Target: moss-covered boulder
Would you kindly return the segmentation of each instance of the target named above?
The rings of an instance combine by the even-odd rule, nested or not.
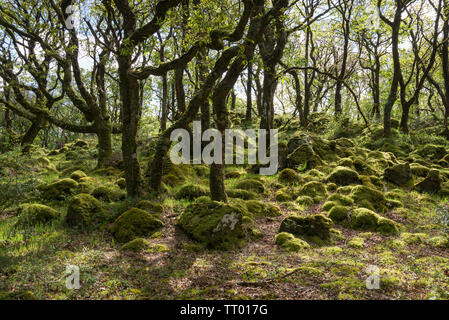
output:
[[[302,186],[302,187],[299,191],[299,195],[303,196],[307,196],[311,197],[314,201],[314,203],[318,203],[324,200],[327,191],[323,184],[323,183],[316,181],[311,181]]]
[[[163,213],[163,207],[161,204],[157,203],[147,200],[142,200],[135,206],[139,209],[144,210],[150,213],[154,214],[159,215]]]
[[[282,189],[278,190],[275,195],[275,200],[278,202],[287,202],[292,200],[292,196],[286,187]]]
[[[160,220],[158,216],[137,208],[132,208],[120,215],[114,222],[111,227],[111,232],[118,241],[122,243],[130,241],[137,237],[145,237],[149,236],[164,226],[164,223]]]
[[[288,155],[287,160],[287,167],[292,169],[296,169],[299,167],[304,167],[309,170],[315,168],[323,163],[320,157],[316,154],[311,145],[307,144],[303,144],[294,150],[292,153]]]
[[[305,240],[310,241],[314,243],[320,244],[329,242],[331,238],[330,230],[333,224],[331,220],[323,215],[319,214],[304,216],[290,216],[284,219],[281,223],[279,230],[279,232],[285,232],[290,233]]]
[[[76,181],[78,181],[82,178],[87,177],[87,176],[84,172],[80,170],[77,170],[71,173],[70,178]]]
[[[59,212],[47,206],[40,204],[23,204],[18,210],[18,218],[16,226],[24,227],[28,227],[33,226],[39,224],[43,224],[55,219],[59,216]]]
[[[123,190],[126,189],[126,182],[125,178],[121,178],[117,180],[116,183],[119,188]]]
[[[178,220],[177,225],[195,240],[203,244],[208,248],[226,250],[240,248],[246,244],[246,234],[243,222],[243,218],[246,214],[241,206],[213,201],[208,202],[196,203],[190,204],[181,215]]]
[[[183,198],[192,200],[199,197],[208,195],[209,194],[208,190],[204,187],[200,185],[190,184],[188,184],[181,187],[176,194],[176,198],[179,199],[183,199]]]
[[[265,193],[266,190],[264,184],[260,181],[256,179],[244,179],[236,184],[235,188],[237,189],[241,189],[261,194]]]
[[[426,177],[430,170],[429,168],[421,164],[417,163],[413,163],[411,164],[410,165],[410,169],[413,175],[417,176],[418,177]]]
[[[122,246],[120,250],[122,251],[139,252],[144,251],[144,250],[149,248],[151,246],[150,245],[149,241],[143,238],[136,238],[127,243]]]
[[[438,145],[430,144],[426,144],[426,145],[418,147],[413,153],[418,155],[422,157],[430,160],[435,161],[442,159],[447,153],[445,147]]]
[[[356,186],[351,189],[350,196],[359,207],[369,208],[373,208],[375,210],[379,212],[384,212],[386,209],[386,200],[384,194],[381,192],[372,188],[365,186]]]
[[[409,163],[404,163],[402,164],[398,164],[388,168],[386,168],[384,172],[384,176],[385,180],[389,181],[399,186],[408,186],[413,182],[413,178]]]
[[[88,227],[92,227],[104,222],[107,220],[107,212],[103,207],[100,201],[88,194],[83,194],[83,193],[75,196],[70,203],[68,208],[66,217],[65,221],[69,226],[74,227],[81,227],[83,228]]]
[[[393,221],[389,219],[380,216],[374,212],[368,209],[364,208],[358,208],[351,211],[349,218],[349,226],[353,229],[357,230],[361,230],[376,231],[382,234],[389,235],[394,235],[399,233],[399,229],[397,224]]]
[[[305,207],[309,207],[313,205],[315,203],[313,198],[309,196],[298,196],[296,200],[298,204]]]
[[[75,180],[68,178],[64,178],[66,179],[61,179],[47,185],[39,187],[42,193],[43,198],[48,199],[54,199],[58,200],[62,199],[66,196],[74,193],[78,186],[78,184]]]
[[[329,212],[329,214],[328,216],[333,222],[337,224],[347,220],[348,218],[349,208],[344,206],[339,205],[335,205]]]
[[[259,198],[259,196],[258,194],[254,192],[241,189],[230,189],[226,190],[228,197],[235,198],[237,198],[245,200],[251,200]]]
[[[283,183],[292,184],[299,182],[299,176],[294,169],[287,168],[283,170],[282,170],[279,175],[279,181]]]
[[[284,232],[280,232],[282,233],[278,233],[275,237],[275,243],[283,248],[287,251],[292,252],[297,252],[310,248],[310,245],[305,241],[301,239],[294,237],[294,235],[290,233]]]
[[[357,172],[349,168],[340,166],[333,170],[332,173],[328,176],[327,181],[332,182],[338,184],[336,185],[344,186],[352,184],[356,184],[360,183],[360,181],[359,176]]]
[[[279,207],[270,203],[261,201],[259,200],[249,200],[244,202],[247,208],[248,212],[255,216],[260,217],[275,217],[283,215]]]
[[[105,186],[101,186],[96,188],[92,191],[92,196],[93,196],[97,199],[107,202],[113,202],[125,199],[126,197],[126,193],[122,191],[117,190],[110,187]]]
[[[439,171],[435,169],[431,169],[433,170],[430,170],[426,178],[414,186],[414,189],[418,191],[419,192],[423,192],[435,194],[438,193],[441,189],[441,182],[439,174]]]

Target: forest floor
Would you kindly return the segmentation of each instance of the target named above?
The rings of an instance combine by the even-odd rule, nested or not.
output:
[[[329,215],[323,208],[327,197],[336,191],[328,191],[324,199],[309,205],[276,201],[275,196],[281,187],[278,176],[260,178],[267,190],[258,200],[276,205],[281,209],[281,215],[255,217],[254,222],[261,235],[256,239],[252,239],[239,249],[223,251],[208,249],[190,237],[176,225],[179,216],[192,201],[174,197],[184,183],[169,186],[165,195],[158,199],[164,208],[160,218],[164,224],[163,228],[145,237],[149,244],[145,250],[138,252],[122,250],[123,243],[119,243],[111,234],[109,226],[120,214],[135,206],[138,200],[122,199],[123,190],[116,183],[124,175],[120,169],[95,171],[95,141],[88,140],[89,145],[76,149],[68,148],[50,155],[48,150],[34,147],[29,155],[22,155],[18,150],[1,155],[2,173],[0,177],[1,192],[0,223],[0,299],[282,299],[449,299],[449,250],[446,227],[441,217],[449,211],[446,195],[420,193],[410,188],[396,186],[383,180],[380,188],[385,195],[393,195],[399,203],[379,214],[397,223],[399,232],[393,235],[385,235],[373,230],[355,230],[339,223],[333,226],[335,237],[327,245],[312,245],[308,248],[290,251],[274,243],[281,221],[290,215],[308,216],[321,213]],[[119,195],[116,199],[102,200],[102,204],[110,216],[109,222],[93,231],[71,228],[64,223],[68,205],[76,192],[61,199],[42,199],[39,186],[70,176],[75,171],[81,169],[90,177],[91,187],[105,186]],[[26,203],[40,203],[48,206],[60,213],[56,218],[46,223],[21,228],[16,225],[20,216],[20,208]],[[334,162],[328,161],[329,169],[322,169],[322,175],[311,178],[310,172],[298,172],[298,176],[304,181],[317,180],[329,187],[327,176],[344,157],[338,156]],[[70,265],[78,266],[80,271],[80,289],[66,288],[66,268]],[[232,167],[230,171],[241,173],[225,180],[227,187],[233,189],[238,182],[253,176],[242,168]],[[443,186],[448,177],[444,163],[427,160],[428,165],[441,171]],[[186,181],[207,187],[207,175],[191,174]],[[379,270],[379,289],[366,287],[373,270]],[[360,148],[359,152],[366,155],[364,160],[369,163],[370,150]],[[373,163],[374,176],[382,177],[382,170]],[[414,175],[415,182],[424,179]],[[291,188],[301,188],[303,182]],[[356,203],[352,207],[362,206]]]

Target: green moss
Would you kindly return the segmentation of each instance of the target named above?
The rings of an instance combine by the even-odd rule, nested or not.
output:
[[[245,213],[243,209],[237,205],[218,202],[214,201],[203,203],[193,203],[188,206],[178,219],[177,225],[186,232],[189,236],[203,244],[207,247],[214,249],[228,250],[243,247],[246,242],[246,233],[243,226],[242,220]]]
[[[196,198],[201,196],[205,196],[209,194],[208,190],[204,187],[199,185],[189,184],[182,186],[180,190],[176,193],[176,197],[177,199],[181,199],[186,198],[192,200]]]
[[[331,201],[335,202],[340,205],[345,206],[351,206],[354,204],[354,200],[351,198],[347,196],[337,193],[330,195],[327,200],[327,201]]]
[[[234,187],[237,189],[241,189],[254,192],[260,194],[266,193],[265,192],[265,187],[262,182],[256,179],[246,179],[241,181]]]
[[[241,189],[230,189],[226,190],[228,197],[235,198],[237,198],[245,200],[251,200],[256,199],[259,197],[257,193],[254,192]]]
[[[95,186],[98,182],[95,178],[91,177],[84,177],[80,179],[78,185],[77,193],[88,193],[90,194],[95,188]]]
[[[136,238],[125,244],[121,247],[121,250],[124,251],[140,252],[145,250],[146,249],[150,246],[150,242],[149,244],[148,240],[141,238]]]
[[[107,176],[119,176],[123,173],[120,170],[113,167],[108,167],[106,168],[101,168],[97,169],[94,171],[93,172],[94,175]]]
[[[405,243],[410,244],[424,244],[429,237],[427,234],[423,233],[402,233],[400,236],[400,237]]]
[[[300,189],[299,194],[299,195],[312,197],[314,201],[314,203],[318,203],[324,200],[326,194],[326,190],[323,184],[323,183],[316,181],[312,181],[307,183]]]
[[[351,228],[358,230],[370,230],[375,231],[377,226],[377,224],[379,217],[376,213],[368,209],[364,208],[357,208],[359,209],[355,209],[351,212],[350,219],[350,224]]]
[[[304,166],[309,170],[314,168],[322,164],[321,158],[316,154],[311,145],[307,144],[303,144],[297,148],[290,154],[288,155],[287,160],[287,166],[294,169]]]
[[[430,144],[426,144],[428,145],[421,146],[414,151],[413,154],[417,154],[423,158],[425,158],[433,161],[434,160],[439,160],[443,158],[447,153],[445,147],[437,145]]]
[[[282,246],[286,241],[291,240],[295,238],[293,235],[293,234],[285,232],[280,232],[282,233],[278,233],[275,237],[275,243],[280,246]]]
[[[181,176],[177,176],[173,174],[167,174],[169,175],[164,175],[162,181],[167,185],[172,187],[182,183],[186,180]]]
[[[390,168],[386,168],[384,172],[384,176],[385,180],[389,181],[397,185],[402,186],[410,186],[413,182],[413,177],[411,172],[410,165],[407,163],[402,163],[404,164],[399,164],[395,165]]]
[[[107,213],[100,202],[89,194],[83,194],[83,193],[75,196],[70,203],[68,208],[67,213],[65,220],[68,225],[74,227],[91,227],[96,225],[105,221],[107,217]]]
[[[78,181],[82,178],[87,177],[87,176],[84,172],[80,170],[77,170],[71,173],[70,178],[76,181]]]
[[[348,216],[349,209],[346,207],[339,205],[335,205],[329,212],[329,218],[335,223],[339,223],[344,221],[347,220]]]
[[[336,185],[344,186],[352,184],[356,184],[360,183],[360,181],[359,176],[357,172],[349,168],[345,167],[338,167],[328,176],[327,181],[332,182],[338,184]]]
[[[106,202],[114,202],[119,200],[123,200],[127,197],[125,192],[116,190],[109,187],[104,186],[100,186],[100,187],[95,188],[92,193],[93,196],[97,199],[102,200]]]
[[[324,212],[329,212],[334,206],[338,205],[338,203],[334,201],[326,201],[323,205],[321,209]]]
[[[163,207],[161,204],[152,202],[147,200],[142,200],[135,206],[139,209],[144,210],[152,214],[154,214],[159,215],[163,213]]]
[[[123,190],[126,189],[126,180],[125,178],[121,178],[117,180],[116,183],[119,188]]]
[[[349,167],[349,168],[353,166],[353,160],[349,158],[343,158],[339,160],[337,164],[339,165],[337,166]]]
[[[278,190],[275,195],[275,200],[278,202],[287,202],[292,200],[292,195],[289,193],[287,188],[283,188],[283,189]]]
[[[329,192],[333,192],[337,190],[338,187],[337,184],[333,183],[328,183],[326,186],[326,190]]]
[[[430,244],[434,247],[439,248],[448,248],[449,246],[449,240],[447,236],[437,236],[433,237],[428,240]]]
[[[410,164],[410,169],[413,175],[414,175],[418,177],[426,177],[430,169],[429,168],[418,163],[414,163]]]
[[[392,220],[383,217],[379,217],[376,230],[378,232],[385,235],[394,235],[399,233],[398,227],[396,223]]]
[[[111,232],[118,241],[123,243],[131,240],[137,237],[144,237],[149,236],[156,231],[164,226],[164,223],[156,216],[146,211],[136,208],[132,208],[120,215],[114,222],[111,228]]]
[[[310,248],[310,246],[307,242],[303,240],[298,238],[296,238],[288,240],[282,244],[282,246],[286,251],[291,252],[297,252]]]
[[[289,168],[285,168],[287,169],[282,170],[279,175],[279,181],[283,183],[292,184],[296,183],[299,181],[299,177],[295,170]]]
[[[284,219],[281,223],[279,230],[279,232],[286,232],[291,233],[295,236],[302,237],[309,241],[318,242],[313,238],[316,237],[324,242],[330,241],[330,229],[333,224],[331,220],[323,215],[317,214],[303,217],[295,216],[290,216]]]
[[[374,209],[379,212],[384,212],[386,208],[386,201],[385,197],[382,192],[376,190],[365,186],[357,186],[352,189],[350,196],[358,206],[366,206],[368,205]]]
[[[313,205],[314,203],[314,199],[312,197],[308,196],[299,196],[296,201],[297,201],[298,204],[305,207],[309,207]]]
[[[18,218],[16,226],[25,227],[33,226],[38,224],[42,224],[52,220],[59,216],[59,212],[47,206],[40,204],[24,204],[19,208],[18,213]]]
[[[248,200],[244,202],[246,206],[248,211],[249,212],[255,216],[264,217],[275,217],[283,215],[280,209],[280,208],[275,205],[258,200]]]
[[[354,237],[348,242],[348,246],[354,248],[359,249],[364,247],[364,239],[359,237]]]
[[[45,186],[40,187],[42,194],[43,198],[48,199],[55,199],[59,200],[64,198],[67,195],[73,194],[78,187],[78,183],[74,180],[69,178],[58,180],[52,183]]]
[[[428,174],[425,179],[415,185],[413,188],[419,192],[424,192],[428,193],[435,194],[439,192],[441,188],[441,182],[439,174],[439,171],[435,169],[430,169],[432,170],[429,170]]]
[[[151,246],[146,250],[146,251],[150,253],[156,253],[169,252],[170,250],[166,245],[162,244],[156,244]]]

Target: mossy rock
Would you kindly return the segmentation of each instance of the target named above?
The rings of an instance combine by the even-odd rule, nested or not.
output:
[[[225,172],[225,178],[228,179],[237,179],[241,177],[244,173],[238,170],[230,170]]]
[[[42,193],[43,198],[48,200],[53,199],[58,200],[62,199],[66,196],[74,193],[78,186],[78,184],[75,180],[68,178],[64,178],[66,179],[61,179],[49,184],[45,186],[41,186],[40,189]]]
[[[334,183],[328,183],[326,186],[327,193],[328,192],[333,192],[337,190],[338,189],[338,185]]]
[[[411,186],[409,185],[413,183],[413,178],[409,163],[405,163],[401,164],[398,164],[393,166],[389,168],[386,168],[384,172],[384,179],[395,184],[399,186]]]
[[[157,231],[164,226],[164,223],[155,215],[143,210],[136,208],[132,208],[120,215],[114,222],[111,228],[111,232],[118,241],[122,243],[130,241],[137,237],[146,237]]]
[[[354,204],[354,200],[351,197],[343,195],[338,193],[334,193],[327,198],[327,201],[332,201],[337,203],[343,206],[351,206]]]
[[[441,189],[441,182],[439,174],[439,170],[433,169],[428,172],[428,173],[427,177],[423,180],[415,185],[414,189],[422,193],[422,192],[434,194],[438,193]]]
[[[107,213],[100,202],[91,195],[82,193],[75,196],[70,203],[68,208],[66,217],[65,221],[69,226],[74,227],[90,228],[95,226],[106,221],[107,219]]]
[[[167,185],[173,187],[180,184],[184,182],[186,180],[181,176],[177,176],[173,174],[167,174],[169,175],[164,175],[162,181]]]
[[[188,206],[178,219],[177,225],[195,240],[203,244],[207,247],[212,249],[227,250],[240,248],[244,246],[246,242],[246,238],[247,234],[243,225],[243,218],[246,214],[240,206],[213,201],[201,203],[193,203]]]
[[[124,200],[126,197],[126,193],[122,191],[115,190],[109,187],[104,186],[100,186],[100,187],[95,188],[92,193],[92,197],[93,196],[97,199],[107,202],[113,202],[121,200]]]
[[[350,217],[350,228],[357,230],[367,230],[374,231],[376,230],[379,217],[376,213],[366,208],[357,208],[352,211]]]
[[[334,201],[326,201],[321,208],[321,211],[324,212],[329,212],[334,206],[338,205],[338,203]]]
[[[123,190],[126,189],[126,180],[125,178],[121,178],[117,180],[116,183],[119,188]]]
[[[34,226],[38,224],[43,224],[55,219],[59,216],[59,212],[47,206],[40,204],[24,204],[19,208],[18,212],[18,219],[16,225],[22,227],[27,227]]]
[[[337,224],[347,220],[348,218],[349,208],[340,205],[336,205],[329,211],[329,215],[328,216],[333,222]]]
[[[287,164],[288,168],[295,169],[299,167],[305,167],[305,169],[309,170],[321,165],[323,163],[320,157],[316,154],[311,145],[307,144],[303,144],[294,150],[292,153],[288,155],[287,160]]]
[[[350,196],[358,206],[363,207],[369,206],[373,208],[379,212],[384,212],[386,208],[386,201],[385,197],[383,193],[377,190],[370,188],[366,186],[355,186],[351,191]]]
[[[259,196],[258,194],[254,192],[241,189],[230,189],[226,190],[228,197],[235,198],[237,198],[245,200],[251,200],[259,198]]]
[[[308,196],[314,199],[314,203],[318,203],[324,200],[327,191],[323,184],[323,183],[316,181],[311,181],[302,186],[302,187],[299,192],[299,195],[306,196]]]
[[[136,238],[127,243],[122,246],[120,250],[123,251],[140,252],[145,250],[149,248],[150,244],[149,241],[143,238]]]
[[[299,177],[295,170],[288,168],[285,169],[280,172],[280,173],[278,178],[280,182],[290,184],[294,184],[299,182]]]
[[[445,147],[437,145],[431,144],[427,144],[416,149],[413,153],[413,154],[417,154],[423,158],[425,158],[434,161],[441,160],[447,153]]]
[[[331,239],[330,230],[333,224],[331,220],[323,215],[319,214],[314,215],[304,216],[290,216],[284,219],[281,223],[279,230],[279,232],[285,232],[293,234],[294,236],[304,238],[305,240],[313,242],[319,244],[320,242],[324,243],[328,243]]]
[[[90,194],[95,188],[98,182],[97,179],[96,179],[92,177],[82,177],[78,182],[78,186],[76,194],[77,193],[88,193]]]
[[[354,160],[353,165],[355,169],[359,174],[368,175],[372,175],[376,174],[376,172],[371,166],[361,159],[358,158]]]
[[[308,196],[298,196],[298,198],[296,200],[298,204],[305,207],[309,207],[313,205],[314,203],[314,199],[312,197]]]
[[[283,215],[280,209],[280,208],[275,205],[258,200],[247,200],[245,202],[248,212],[258,217],[275,217]]]
[[[417,163],[414,163],[410,164],[410,169],[413,175],[417,176],[418,177],[426,177],[428,173],[430,170],[429,168],[421,164]]]
[[[76,181],[78,181],[82,178],[87,177],[87,176],[84,172],[80,170],[77,170],[71,173],[70,178]]]
[[[154,214],[159,215],[163,213],[163,207],[161,204],[146,200],[142,200],[135,206],[139,209],[144,210],[150,213]]]
[[[349,224],[352,229],[359,230],[376,231],[382,234],[387,235],[394,235],[399,233],[398,227],[396,223],[389,219],[380,216],[374,212],[368,209],[364,208],[354,209],[350,214],[349,219]]]
[[[260,181],[256,179],[246,179],[237,183],[235,187],[237,189],[241,189],[261,194],[265,193],[266,190],[264,184]]]
[[[345,167],[338,167],[328,176],[327,181],[335,183],[338,185],[343,186],[360,183],[360,179],[358,173],[355,171],[349,168]]]
[[[337,162],[338,167],[339,166],[351,168],[353,165],[353,160],[349,158],[343,158],[341,159]]]
[[[288,192],[289,191],[285,188],[282,189],[277,191],[275,195],[274,196],[274,200],[276,200],[278,202],[287,202],[292,200],[292,195]]]
[[[297,238],[294,237],[293,234],[285,232],[280,232],[282,233],[278,233],[275,237],[275,243],[285,249],[286,251],[291,252],[299,252],[304,250],[310,248],[310,245],[305,241],[301,239]]]
[[[105,168],[101,168],[97,169],[94,171],[93,172],[94,175],[107,176],[115,176],[117,177],[121,175],[122,173],[122,171],[116,168],[112,167],[109,167]]]
[[[178,199],[182,199],[186,198],[192,200],[201,196],[205,196],[209,194],[208,190],[204,187],[199,185],[189,184],[182,186],[176,194],[176,198]]]

